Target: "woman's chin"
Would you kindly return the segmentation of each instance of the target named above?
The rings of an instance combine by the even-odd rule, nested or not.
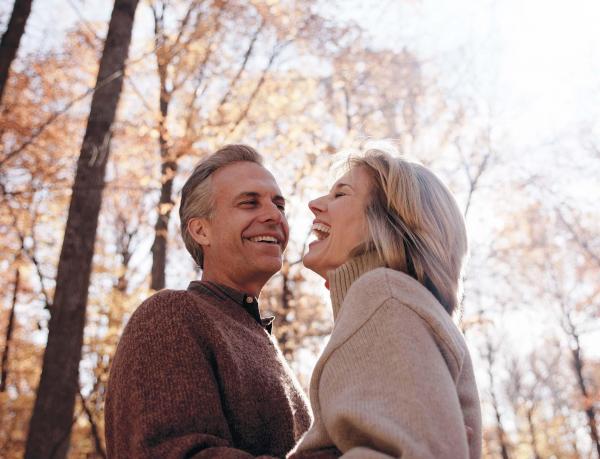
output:
[[[317,257],[309,251],[303,258],[303,265],[308,269],[314,272],[325,279],[326,279],[326,271],[320,265],[318,257]]]

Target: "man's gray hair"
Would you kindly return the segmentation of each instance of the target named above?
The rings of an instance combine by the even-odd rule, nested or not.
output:
[[[191,218],[210,218],[213,210],[214,199],[212,195],[211,178],[212,174],[221,168],[236,162],[252,162],[262,166],[263,160],[260,154],[254,149],[246,145],[226,145],[210,156],[198,163],[182,188],[180,210],[181,232],[186,248],[200,268],[203,268],[203,251],[201,246],[193,239],[188,230],[188,225]]]

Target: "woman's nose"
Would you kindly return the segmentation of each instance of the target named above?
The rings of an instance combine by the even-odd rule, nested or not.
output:
[[[316,215],[324,211],[326,207],[325,196],[321,196],[321,197],[315,199],[309,202],[308,205],[309,209]]]

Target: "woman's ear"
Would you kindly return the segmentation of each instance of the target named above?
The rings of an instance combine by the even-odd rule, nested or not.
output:
[[[199,244],[202,246],[210,246],[210,230],[207,219],[203,218],[193,217],[188,222],[187,229],[192,238]]]

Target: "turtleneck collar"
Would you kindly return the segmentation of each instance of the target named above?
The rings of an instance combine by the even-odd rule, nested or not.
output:
[[[381,261],[376,252],[370,251],[349,259],[348,261],[337,268],[328,272],[327,274],[333,311],[334,321],[336,320],[342,304],[347,292],[354,281],[367,272],[385,265]]]

